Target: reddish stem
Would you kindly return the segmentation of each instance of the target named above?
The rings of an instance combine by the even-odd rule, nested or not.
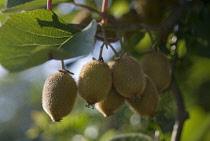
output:
[[[47,10],[53,11],[52,10],[52,0],[47,0]]]
[[[102,9],[102,18],[101,23],[102,25],[106,25],[108,23],[107,14],[108,0],[103,0]]]

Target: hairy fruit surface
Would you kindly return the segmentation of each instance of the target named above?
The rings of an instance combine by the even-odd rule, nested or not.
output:
[[[146,82],[147,84],[145,89],[143,93],[143,97],[142,98],[135,101],[135,103],[132,99],[128,99],[128,97],[126,100],[128,104],[131,108],[132,110],[141,115],[145,116],[149,116],[153,117],[154,116],[159,105],[159,96],[156,88],[152,80],[148,77],[146,77]]]
[[[141,64],[143,69],[145,73],[146,74],[152,79],[155,84],[157,88],[158,92],[160,92],[167,88],[169,86],[171,79],[171,70],[170,63],[166,56],[162,53],[158,51],[153,51],[145,54],[141,59]]]
[[[124,97],[136,99],[135,98],[141,97],[142,92],[143,92],[146,85],[145,76],[142,68],[140,63],[137,60],[130,56],[126,55],[125,55],[113,63],[112,62],[112,66],[110,66],[112,72],[113,80],[113,84],[116,89],[120,95],[124,96]]]
[[[79,80],[79,93],[82,98],[89,104],[87,105],[93,105],[98,102],[104,99],[108,94],[111,88],[112,82],[111,76],[111,72],[108,65],[102,61],[96,60],[94,60],[90,62],[83,67],[80,73]]]
[[[47,114],[51,117],[52,121],[59,121],[64,117],[68,115],[72,110],[76,102],[77,94],[77,87],[76,83],[72,77],[70,76],[68,72],[62,70],[57,72],[56,72],[48,77],[46,81],[45,82],[42,93],[42,104],[43,108]]]
[[[97,103],[96,102],[96,106],[95,104],[97,110],[104,115],[104,117],[110,116],[111,115],[115,113],[113,112],[115,112],[121,107],[125,100],[125,98],[123,97],[112,87],[108,95],[101,101]]]

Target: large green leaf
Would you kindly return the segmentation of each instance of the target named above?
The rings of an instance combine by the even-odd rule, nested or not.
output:
[[[4,67],[10,71],[19,71],[27,69],[43,63],[51,59],[65,59],[79,56],[88,54],[93,48],[94,44],[94,38],[96,30],[97,24],[94,20],[88,27],[81,31],[73,28],[60,19],[56,14],[48,10],[40,9],[35,11],[27,12],[23,12],[12,15],[3,25],[0,29],[0,62]],[[85,36],[88,36],[87,41]]]
[[[32,10],[44,7],[45,8],[46,8],[47,2],[47,0],[8,0],[7,3],[7,7],[2,11],[5,12],[17,12],[25,10],[24,11]],[[72,0],[52,0],[52,4],[57,4],[63,2],[70,1],[74,1]]]

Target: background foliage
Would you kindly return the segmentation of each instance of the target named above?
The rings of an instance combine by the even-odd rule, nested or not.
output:
[[[85,107],[85,103],[79,97],[73,112],[60,123],[51,123],[49,118],[44,112],[41,107],[41,96],[43,84],[47,76],[59,69],[60,69],[60,61],[51,60],[40,66],[25,71],[32,66],[14,70],[25,70],[17,73],[10,73],[1,67],[0,76],[0,140],[5,141],[19,140],[24,141],[30,140],[39,141],[55,141],[60,140],[65,141],[69,140],[76,141],[105,141],[116,134],[131,133],[145,133],[152,136],[156,133],[160,133],[160,140],[170,140],[171,134],[176,116],[176,106],[171,91],[167,91],[161,95],[161,103],[157,114],[155,118],[151,118],[141,117],[135,114],[124,104],[116,114],[110,117],[105,118],[97,111]],[[160,46],[161,50],[169,56],[174,53],[173,47],[176,47],[178,52],[178,59],[176,63],[175,76],[177,80],[184,97],[186,108],[190,115],[190,119],[186,120],[181,140],[184,141],[210,141],[210,73],[210,47],[209,43],[210,39],[209,31],[210,19],[210,14],[209,12],[210,6],[208,1],[200,1],[198,0],[185,8],[183,13],[175,27],[168,37],[166,47]],[[18,46],[14,39],[22,38],[16,41],[27,42],[23,44],[30,44],[23,39],[25,33],[17,32],[11,32],[21,28],[11,25],[18,21],[18,15],[25,14],[25,12],[21,13],[16,13],[24,10],[29,11],[41,8],[46,8],[46,1],[40,0],[21,0],[16,3],[12,0],[0,0],[0,7],[3,11],[0,14],[0,25],[4,24],[7,17],[10,16],[7,23],[13,20],[13,23],[9,24],[7,30],[4,30],[5,26],[0,27],[0,37],[5,37],[4,35],[8,33],[7,39],[0,38],[0,60],[2,65],[12,72],[15,67],[19,65],[15,57],[10,63],[4,60],[4,56],[8,57],[7,50],[8,46],[12,48],[12,45]],[[59,18],[58,23],[67,26],[67,23],[80,23],[81,19],[77,18],[84,14],[88,15],[86,26],[93,19],[100,20],[100,17],[94,13],[89,13],[82,8],[77,7],[70,4],[57,4],[69,0],[53,0],[54,4],[54,11]],[[124,49],[139,60],[145,51],[148,51],[153,43],[150,38],[147,30],[136,30],[129,39]],[[108,11],[110,15],[120,19],[124,22],[133,23],[140,21],[134,21],[136,15],[132,14],[132,0],[116,0],[111,3]],[[81,59],[67,60],[69,70],[75,73],[75,80],[77,76],[82,65],[93,57],[98,57],[99,48],[100,42],[96,42],[95,48],[89,56]],[[49,40],[45,40],[41,45],[41,52],[45,51],[44,55],[49,52],[47,45],[51,45],[58,48],[64,41],[53,40],[57,43],[46,42]],[[64,36],[71,39],[71,35],[78,33],[83,35],[83,31],[69,27],[69,33],[60,32],[59,36]],[[92,0],[86,0],[82,1],[78,1],[96,9],[100,10],[99,3]],[[19,25],[23,27],[27,23],[29,29],[40,28],[35,26],[31,27],[29,23],[31,19],[23,20],[21,15]],[[86,54],[92,49],[82,53],[80,49],[75,47],[79,51],[75,51],[76,55],[65,54],[69,58]],[[110,50],[104,51],[105,61],[109,60],[112,56]],[[41,61],[33,66],[35,66],[46,62],[41,59]],[[112,44],[119,50],[119,43]],[[12,69],[4,64],[13,64]],[[94,34],[94,29],[89,28],[92,34]],[[17,51],[15,50],[12,56],[17,55]],[[24,51],[24,55],[32,54]],[[56,30],[54,35],[58,35],[58,30]],[[49,13],[51,11],[40,10]],[[8,40],[12,38],[13,43]],[[53,32],[46,36],[51,36]],[[116,34],[112,33],[108,37]],[[47,19],[46,15],[43,19]],[[36,45],[36,49],[40,47]],[[72,45],[77,45],[77,42]],[[68,53],[72,51],[65,51]]]

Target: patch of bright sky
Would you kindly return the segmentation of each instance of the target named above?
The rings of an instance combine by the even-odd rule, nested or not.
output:
[[[0,65],[0,79],[4,77],[8,72],[7,70],[2,67],[2,65]]]
[[[62,14],[63,15],[65,15],[69,13],[74,10],[75,6],[71,4],[65,3],[60,3],[58,6],[58,12]]]
[[[0,97],[0,107],[4,107],[5,108],[0,108],[0,113],[3,113],[1,114],[0,115],[0,122],[2,122],[9,121],[15,114],[18,107],[17,108],[17,104],[14,99],[12,99],[3,95],[1,96]]]
[[[65,15],[69,13],[74,10],[78,10],[83,9],[79,7],[69,3],[60,3],[58,6],[58,12],[62,14],[63,15]],[[74,3],[85,4],[85,0],[73,0],[76,2]]]

